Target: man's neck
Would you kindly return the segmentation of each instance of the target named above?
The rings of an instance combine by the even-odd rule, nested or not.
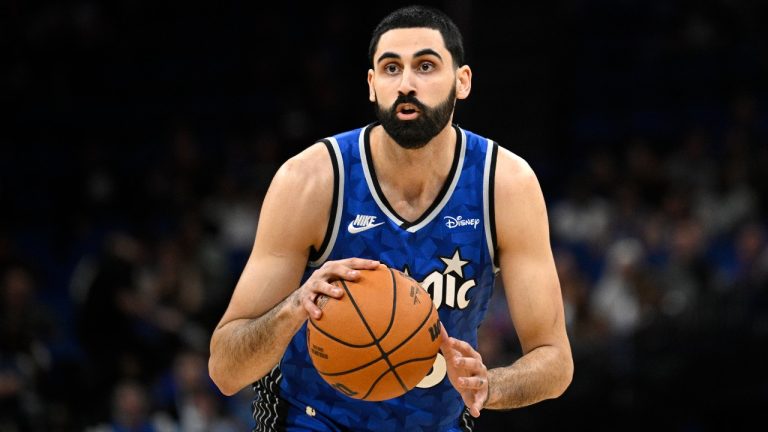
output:
[[[371,130],[371,154],[376,177],[387,200],[401,216],[409,220],[417,219],[434,201],[446,181],[453,162],[457,140],[455,130],[450,123],[425,146],[418,149],[405,149],[395,142],[380,125]]]

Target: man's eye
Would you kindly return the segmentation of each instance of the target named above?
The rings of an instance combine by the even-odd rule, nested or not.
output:
[[[434,65],[430,62],[424,62],[419,65],[419,70],[422,72],[428,72],[434,69]]]
[[[396,65],[392,64],[388,64],[384,68],[386,72],[392,74],[398,72],[399,68]]]

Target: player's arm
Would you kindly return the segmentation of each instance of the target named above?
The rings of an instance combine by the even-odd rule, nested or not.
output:
[[[355,269],[372,268],[378,263],[354,259],[326,263],[319,269],[300,287],[300,281],[312,246],[319,249],[327,228],[333,194],[333,170],[328,150],[321,144],[316,144],[285,163],[277,172],[264,199],[253,249],[234,291],[228,307],[213,333],[210,345],[209,372],[213,381],[224,394],[231,395],[268,373],[279,361],[291,339],[310,315],[319,316],[320,311],[313,301],[319,292],[337,298],[342,294],[328,282],[337,279],[355,280],[357,276]]]
[[[512,320],[521,344],[523,356],[510,366],[488,370],[489,390],[485,408],[505,409],[524,406],[561,395],[571,382],[573,371],[572,355],[566,331],[561,291],[551,248],[546,206],[538,180],[526,162],[510,152],[500,148],[496,169],[495,198],[498,256],[502,279]]]
[[[446,360],[448,378],[461,395],[472,416],[478,417],[482,408],[506,409],[524,406],[561,395],[571,381],[573,370],[571,351],[565,328],[563,307],[560,288],[549,241],[547,214],[541,190],[534,173],[522,159],[503,149],[499,149],[494,190],[498,259],[510,313],[525,355],[509,366],[488,370],[484,364],[481,355],[466,342],[450,337],[443,328],[441,349]]]

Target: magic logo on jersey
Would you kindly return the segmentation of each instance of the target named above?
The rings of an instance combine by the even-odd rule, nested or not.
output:
[[[443,270],[435,270],[428,274],[421,282],[422,287],[429,293],[432,298],[434,304],[437,309],[444,305],[449,308],[462,310],[468,307],[470,302],[468,295],[469,290],[476,286],[476,281],[473,279],[465,279],[463,268],[471,261],[462,259],[458,247],[451,257],[439,257],[443,262],[445,266]],[[403,272],[408,274],[410,270],[406,267]]]

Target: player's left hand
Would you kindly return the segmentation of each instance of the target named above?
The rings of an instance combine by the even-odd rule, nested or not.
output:
[[[488,372],[486,367],[483,363],[481,355],[467,342],[450,337],[441,323],[441,350],[446,362],[448,379],[461,396],[470,413],[474,417],[478,417],[488,397],[489,390],[488,383]]]

